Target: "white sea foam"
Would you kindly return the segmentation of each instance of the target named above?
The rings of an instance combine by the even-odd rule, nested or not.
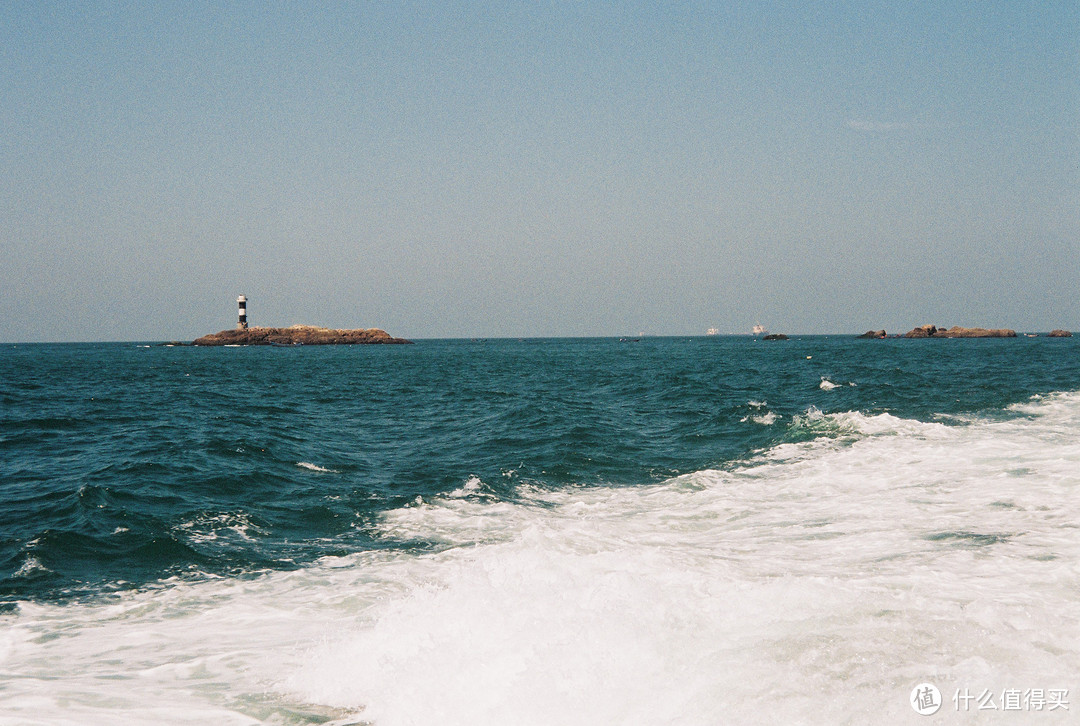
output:
[[[297,462],[296,466],[312,471],[324,473],[340,473],[340,471],[324,467],[308,462]]]
[[[38,573],[46,573],[52,571],[42,564],[38,558],[32,555],[28,555],[24,560],[20,567],[13,573],[13,577],[28,577]]]
[[[470,476],[462,486],[446,495],[447,497],[456,499],[468,497],[491,499],[495,496],[483,482],[477,476]]]
[[[751,400],[746,403],[756,411],[741,418],[739,422],[750,422],[768,426],[774,424],[780,417],[774,412],[766,410],[761,414],[761,409],[767,409],[767,402],[763,401]]]
[[[222,512],[218,513],[200,513],[191,520],[177,525],[176,532],[192,544],[206,544],[221,540],[250,542],[254,540],[253,535],[264,535],[265,531],[251,521],[247,514],[240,512]]]
[[[253,578],[178,582],[89,604],[22,604],[16,614],[0,616],[0,724],[77,724],[371,722],[383,726],[410,724],[919,723],[907,700],[914,684],[933,681],[946,697],[939,722],[963,721],[950,698],[955,690],[1072,689],[1071,714],[1080,707],[1080,613],[1075,596],[1080,570],[1080,394],[1059,394],[1014,407],[1011,417],[949,425],[878,415],[810,411],[793,424],[822,434],[813,440],[774,447],[738,469],[700,471],[654,486],[543,490],[521,488],[518,503],[475,496],[487,487],[469,478],[458,492],[388,512],[378,525],[384,535],[442,543],[421,555],[386,549],[324,560],[307,568]],[[1062,723],[1061,714],[1027,712],[1003,723]]]
[[[839,384],[834,383],[830,381],[826,378],[822,376],[819,386],[820,389],[828,391],[839,387]]]

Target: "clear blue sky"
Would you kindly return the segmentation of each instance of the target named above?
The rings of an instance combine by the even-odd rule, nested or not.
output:
[[[845,3],[335,3],[329,8],[299,3],[3,3],[0,21],[0,341],[188,339],[234,325],[236,295],[247,294],[252,324],[382,328],[405,337],[690,334],[748,331],[754,321],[790,333],[904,330],[921,323],[1080,329],[1080,2],[878,2]]]

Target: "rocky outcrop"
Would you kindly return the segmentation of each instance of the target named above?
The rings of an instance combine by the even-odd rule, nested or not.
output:
[[[1055,329],[1048,334],[1048,337],[1072,337],[1072,333],[1070,331],[1059,329]]]
[[[956,338],[994,338],[1017,337],[1016,331],[1011,329],[964,328],[959,326],[955,326],[944,331],[939,329],[935,337]]]
[[[300,325],[286,328],[253,327],[245,329],[226,330],[201,337],[191,343],[196,346],[251,345],[312,345],[387,344],[407,344],[411,341],[390,336],[386,331],[379,329],[331,329]]]
[[[1009,329],[966,328],[958,326],[954,326],[948,329],[939,328],[933,325],[922,325],[907,333],[904,337],[911,338],[990,338],[1017,337],[1016,331]]]
[[[885,329],[875,331],[871,329],[865,333],[858,336],[857,337],[861,339],[883,339],[887,337]]]
[[[764,336],[762,340],[769,341],[784,340],[788,340],[789,338],[786,334],[769,334]]]
[[[904,337],[909,338],[924,338],[933,337],[937,334],[938,330],[937,326],[933,325],[924,325],[915,328],[907,333]]]

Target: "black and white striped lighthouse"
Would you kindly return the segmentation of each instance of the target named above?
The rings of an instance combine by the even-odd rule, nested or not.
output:
[[[240,295],[237,300],[238,304],[238,318],[237,329],[248,329],[247,313],[246,309],[247,299],[245,295]]]

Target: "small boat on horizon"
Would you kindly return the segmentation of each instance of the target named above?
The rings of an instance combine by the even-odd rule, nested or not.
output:
[[[759,323],[756,323],[752,329],[752,334],[755,336],[759,336],[766,335],[768,332],[766,328]]]
[[[718,336],[719,334],[719,329],[714,327],[709,327],[706,333],[707,336]]]

